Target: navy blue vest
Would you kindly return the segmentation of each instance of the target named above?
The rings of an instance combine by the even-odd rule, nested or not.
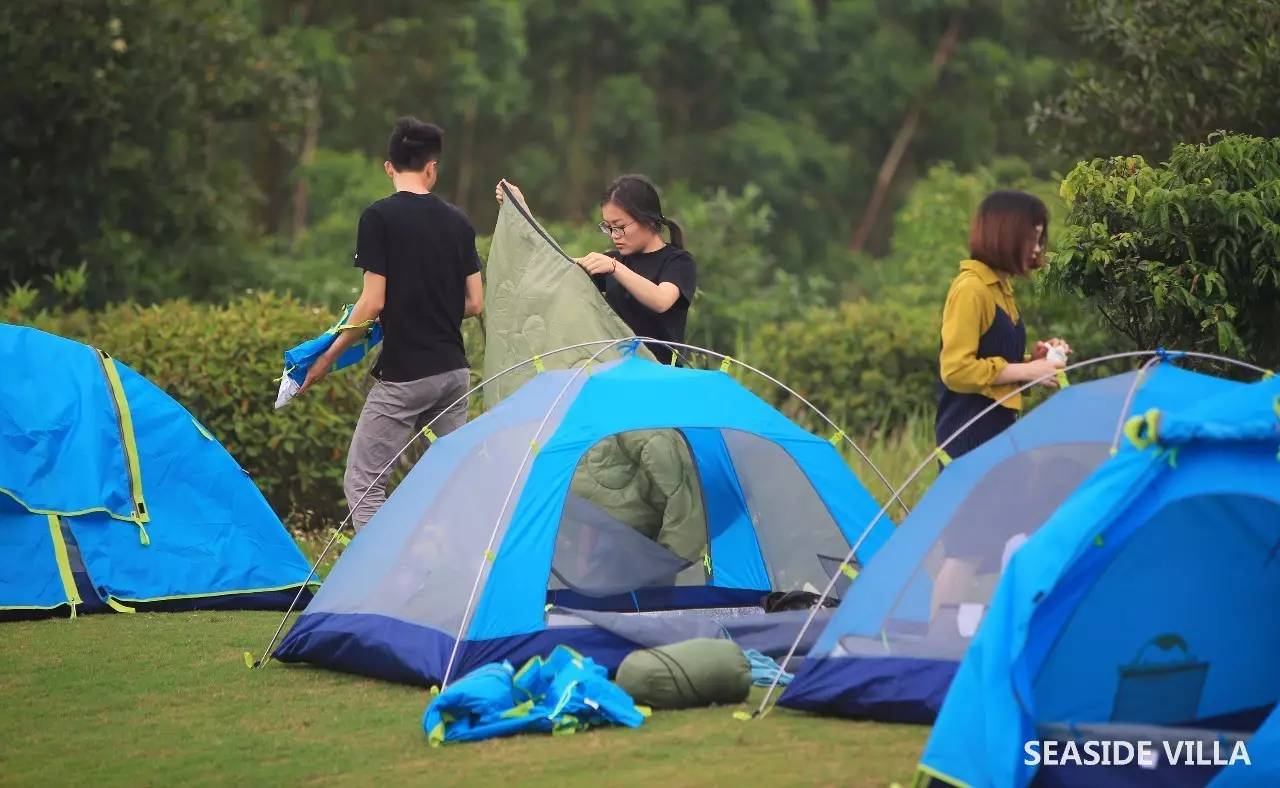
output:
[[[992,323],[980,338],[976,356],[980,358],[1003,357],[1010,363],[1021,363],[1024,359],[1026,344],[1026,330],[1021,318],[1015,323],[1003,309],[997,305]],[[939,398],[935,429],[935,440],[939,445],[995,401],[980,394],[954,392],[939,381]],[[1000,405],[964,430],[945,450],[950,457],[956,458],[979,446],[1011,425],[1017,419],[1017,411]]]

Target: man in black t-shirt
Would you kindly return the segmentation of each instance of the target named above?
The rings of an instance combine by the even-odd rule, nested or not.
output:
[[[482,311],[483,291],[474,229],[463,212],[431,193],[437,178],[443,134],[438,127],[410,118],[400,118],[392,131],[384,167],[397,192],[368,206],[359,220],[354,265],[364,271],[364,287],[348,321],[355,326],[379,317],[384,331],[383,349],[372,371],[376,381],[365,401],[348,454],[344,485],[355,528],[362,528],[385,501],[387,479],[384,470],[415,433],[429,423],[434,434],[441,437],[466,423],[469,368],[463,345],[461,321]],[[326,375],[338,357],[361,338],[362,331],[344,331],[309,372],[300,394]]]

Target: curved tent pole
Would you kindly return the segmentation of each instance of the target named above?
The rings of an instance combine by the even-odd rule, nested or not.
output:
[[[564,385],[548,408],[536,430],[515,473],[493,527],[486,547],[480,558],[480,563],[441,682],[441,690],[447,687],[461,644],[470,625],[475,603],[485,571],[485,563],[493,560],[493,549],[502,523],[521,478],[533,455],[551,416],[574,383],[602,354],[614,347],[633,342],[635,338],[611,340],[609,344],[599,350],[581,366],[575,368],[574,373]]]
[[[1154,355],[1143,363],[1136,372],[1134,379],[1127,393],[1118,417],[1117,423],[1110,447],[1110,453],[1113,457],[1118,451],[1120,441],[1123,434],[1123,429],[1138,390],[1141,386],[1149,370],[1159,364],[1162,360],[1161,355]]]
[[[890,493],[891,501],[896,500],[906,514],[910,514],[909,509],[900,497],[900,491],[896,490],[876,465],[857,443],[829,417],[803,396],[776,378],[761,370],[736,358],[708,349],[683,343],[646,339],[672,347],[698,351],[737,365],[762,377],[798,400],[829,425],[842,440],[851,447],[858,455],[874,472]]]
[[[1144,350],[1115,353],[1081,361],[1027,383],[998,399],[955,431],[921,462],[898,488],[896,492],[900,494],[933,462],[938,450],[943,450],[967,429],[988,413],[1014,396],[1057,376],[1059,372],[1066,372],[1118,359],[1154,356],[1158,359],[1189,357],[1215,361],[1236,365],[1265,375],[1270,371],[1240,360],[1214,354],[1189,351]],[[810,611],[781,664],[784,668],[793,658],[823,602],[829,597],[839,576],[832,577]],[[887,512],[887,504],[877,513],[853,545],[844,559],[844,564],[852,561],[858,549]],[[777,671],[759,706],[753,716],[757,717],[766,713],[766,708],[776,689],[783,671]]]
[[[806,399],[773,377],[754,367],[724,354],[694,345],[635,336],[622,339],[612,340],[575,371],[555,399],[539,425],[511,484],[485,550],[483,560],[490,560],[498,532],[520,479],[553,412],[574,382],[598,357],[613,347],[634,343],[650,341],[709,354],[729,363],[734,363],[763,377],[798,399],[823,419],[857,451],[890,490],[892,495],[891,500],[895,500],[910,514],[900,496],[900,491],[893,491],[892,486],[866,454],[833,421]],[[484,569],[483,561],[470,593],[458,634],[452,649],[441,684],[442,689],[447,687],[460,645],[469,626]]]
[[[614,347],[635,340],[655,342],[674,347],[697,351],[728,361],[761,376],[797,399],[827,423],[869,465],[902,508],[909,515],[909,509],[880,470],[856,442],[827,416],[807,399],[772,376],[738,359],[699,346],[640,337],[629,337],[621,340],[595,340],[553,349],[521,361],[487,378],[469,390],[433,419],[407,443],[377,475],[375,481],[381,479],[427,430],[447,411],[493,382],[517,370],[534,363],[536,359],[578,349],[603,345]],[[349,513],[335,529],[311,567],[310,572],[287,609],[261,657],[250,665],[257,669],[266,663],[290,616],[295,609],[303,591],[310,583],[319,567],[350,522],[352,513],[368,493],[368,488]]]
[[[375,481],[380,480],[418,439],[425,436],[435,422],[456,405],[466,401],[475,393],[490,383],[516,370],[533,363],[538,358],[585,347],[601,344],[610,344],[613,340],[606,340],[583,343],[562,347],[517,363],[495,374],[467,391],[432,419],[420,430],[415,433],[404,447],[396,453],[390,461],[375,477]],[[271,653],[288,620],[297,605],[302,593],[314,577],[318,568],[352,519],[355,510],[373,487],[369,487],[361,496],[350,510],[348,514],[334,530],[328,541],[312,565],[309,573],[291,602],[261,657],[250,665],[251,669],[261,667],[268,661]]]

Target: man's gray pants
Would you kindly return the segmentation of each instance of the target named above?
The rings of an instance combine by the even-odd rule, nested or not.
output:
[[[414,434],[430,423],[431,431],[440,438],[462,426],[467,419],[467,401],[462,397],[470,387],[469,369],[463,368],[408,382],[391,382],[377,381],[368,393],[350,445],[344,479],[344,488],[355,529],[361,529],[386,500],[386,487],[392,469],[383,472]]]

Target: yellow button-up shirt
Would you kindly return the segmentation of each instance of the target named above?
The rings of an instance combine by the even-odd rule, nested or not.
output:
[[[996,400],[1017,389],[1017,384],[992,385],[992,381],[1009,363],[1002,357],[978,358],[977,353],[980,339],[993,323],[998,306],[1016,323],[1019,319],[1012,288],[1007,276],[976,260],[966,260],[961,263],[959,272],[952,282],[944,306],[941,335],[940,374],[944,385],[957,393],[976,393]],[[1016,410],[1021,410],[1021,394],[1004,401],[1003,406]]]

